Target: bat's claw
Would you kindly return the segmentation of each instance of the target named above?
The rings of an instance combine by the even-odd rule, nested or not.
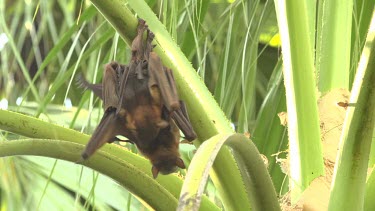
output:
[[[148,31],[148,42],[149,40],[150,44],[155,37],[155,34],[149,30]]]
[[[154,166],[152,166],[152,170],[153,178],[156,179],[159,173],[159,170]]]
[[[90,83],[88,83],[83,75],[84,74],[78,74],[76,78],[76,83],[79,88],[83,88],[85,92],[86,89],[87,91],[88,85]]]
[[[146,21],[140,18],[138,18],[138,22],[139,26],[141,25],[145,25],[146,22],[144,22]]]

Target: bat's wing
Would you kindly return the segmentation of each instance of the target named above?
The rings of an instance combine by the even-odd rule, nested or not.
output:
[[[119,101],[119,97],[120,77],[121,79],[127,70],[127,66],[121,65],[115,62],[106,65],[104,75],[103,81],[101,85],[89,84],[88,81],[81,83],[86,87],[94,91],[96,95],[100,96],[103,101],[104,107],[105,112],[99,124],[95,130],[84,151],[81,158],[86,159],[92,155],[99,148],[106,143],[110,143],[116,140],[116,135],[121,135],[127,137],[132,140],[134,140],[134,136],[130,129],[126,128],[127,122],[126,118],[127,116],[127,111],[124,109],[118,109]]]
[[[180,101],[180,108],[170,114],[172,118],[183,133],[185,135],[185,139],[189,141],[193,141],[197,136],[193,128],[189,119],[186,107],[183,101]]]
[[[159,87],[163,103],[166,107],[169,112],[175,111],[180,107],[179,100],[172,72],[170,69],[164,68],[160,59],[155,52],[150,52],[149,57],[148,67],[149,79],[149,85],[150,91],[154,85]]]
[[[77,82],[78,86],[82,87],[82,88],[91,90],[98,97],[102,100],[104,101],[104,100],[109,91],[115,89],[117,90],[116,95],[118,95],[119,90],[118,92],[120,81],[120,79],[127,68],[127,66],[126,65],[122,65],[116,62],[112,62],[110,63],[105,65],[104,77],[103,82],[100,84],[92,84],[87,81],[84,77],[83,75],[79,75],[77,79]],[[107,86],[106,91],[107,89],[107,93],[103,93],[103,86]],[[107,101],[110,100],[114,101],[112,99],[107,99]]]
[[[89,89],[98,97],[102,100],[103,100],[103,94],[102,96],[103,88],[102,84],[92,84],[87,81],[84,77],[83,75],[79,75],[77,79],[77,85],[85,89]]]
[[[135,95],[133,87],[132,88],[128,81],[131,70],[132,70],[135,68],[135,64],[133,63],[128,67],[129,66],[125,67],[125,68],[120,80],[119,85],[118,94],[119,92],[119,99],[117,107],[117,114],[120,112],[121,108],[127,109],[128,107],[126,102],[129,102],[132,97],[133,99]]]
[[[118,64],[114,64],[113,63],[105,65],[105,69],[104,76],[102,84],[103,84],[103,99],[104,109],[106,112],[108,108],[117,108],[119,101],[119,77],[116,71],[116,69],[120,67],[120,65],[116,66],[114,66]]]
[[[160,94],[162,101],[164,105],[168,111],[164,119],[168,119],[169,114],[183,133],[188,141],[194,140],[197,136],[193,129],[188,116],[185,104],[181,101],[179,99],[175,83],[175,81],[172,70],[164,67],[160,59],[156,53],[151,51],[153,47],[151,43],[154,37],[154,34],[148,30],[147,33],[147,41],[145,53],[149,54],[144,56],[148,59],[149,86],[152,97],[155,98],[152,91],[156,86],[160,90]]]
[[[161,96],[163,103],[178,126],[184,134],[186,139],[190,142],[196,138],[196,133],[195,133],[189,120],[185,104],[179,100],[172,71],[170,69],[163,67],[160,58],[153,52],[151,52],[149,58],[149,72],[150,76],[149,81],[150,90],[152,90],[152,87],[156,85],[160,89]]]
[[[110,143],[116,140],[116,135],[122,135],[126,137],[132,137],[128,130],[124,129],[125,122],[124,118],[122,118],[116,114],[115,109],[109,108],[104,114],[99,124],[92,135],[86,147],[81,155],[84,160],[88,158],[93,154],[102,146],[106,143]]]

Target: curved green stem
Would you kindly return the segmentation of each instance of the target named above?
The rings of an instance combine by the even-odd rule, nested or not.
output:
[[[227,144],[233,151],[234,156],[237,162],[244,179],[246,189],[248,194],[254,210],[281,210],[275,190],[271,179],[267,169],[261,156],[258,150],[251,140],[250,140],[241,134],[233,134],[227,142]]]
[[[242,175],[243,175],[244,186],[248,194],[248,198],[251,203],[253,210],[281,210],[278,201],[277,196],[270,177],[263,161],[257,149],[253,143],[243,135],[239,134],[219,134],[204,142],[200,147],[194,157],[189,167],[189,170],[182,188],[179,201],[179,210],[198,210],[200,205],[201,198],[208,178],[208,173],[218,153],[224,144],[228,146],[232,149]],[[237,203],[241,203],[242,201],[238,199]]]
[[[131,192],[139,197],[146,202],[153,208],[157,210],[167,210],[177,205],[177,199],[164,187],[151,177],[151,175],[141,170],[137,164],[144,162],[146,160],[130,152],[122,152],[120,157],[112,155],[114,153],[108,153],[112,150],[99,150],[92,158],[82,163],[82,164],[110,177],[118,182],[125,187]],[[49,157],[74,162],[78,161],[80,158],[80,153],[84,150],[84,145],[60,140],[42,139],[34,139],[30,140],[18,140],[14,141],[0,142],[0,157],[18,155],[33,155]],[[115,145],[108,145],[108,148],[119,148]],[[126,160],[122,158],[121,157],[126,157]],[[157,193],[157,197],[155,197],[155,193]]]
[[[91,158],[82,164],[109,176],[121,184],[133,193],[141,198],[156,210],[166,210],[177,207],[177,201],[182,185],[182,179],[174,175],[161,175],[154,181],[151,172],[151,165],[146,159],[131,152],[120,146],[113,144],[108,144],[103,147]],[[0,156],[25,155],[32,155],[45,156],[75,162],[80,161],[80,155],[85,145],[89,139],[88,135],[31,117],[21,114],[4,110],[0,110],[0,129],[9,131],[18,134],[29,137],[43,139],[29,140],[17,140],[6,142],[0,142]],[[205,197],[204,207],[208,209],[214,209],[216,206]]]

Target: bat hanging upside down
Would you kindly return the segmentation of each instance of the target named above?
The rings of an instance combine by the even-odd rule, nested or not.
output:
[[[179,154],[179,143],[180,135],[179,128],[183,132],[186,140],[191,141],[195,139],[196,135],[190,123],[185,105],[179,98],[176,89],[174,78],[171,70],[163,66],[161,61],[157,54],[152,51],[154,46],[151,43],[155,35],[148,28],[144,21],[140,19],[137,31],[137,35],[132,43],[132,57],[129,65],[124,65],[114,62],[106,65],[102,84],[90,84],[82,77],[80,81],[81,86],[90,89],[99,97],[103,100],[104,114],[82,154],[83,160],[87,159],[98,149],[106,143],[111,143],[117,139],[116,136],[121,135],[128,138],[127,142],[135,144],[140,152],[150,160],[152,164],[152,174],[155,179],[159,172],[163,174],[168,174],[174,172],[178,167],[184,169],[185,165]],[[144,41],[143,36],[145,30],[147,35],[146,42]]]

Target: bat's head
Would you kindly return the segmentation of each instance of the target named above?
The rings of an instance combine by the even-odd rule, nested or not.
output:
[[[152,168],[152,173],[154,178],[156,178],[159,172],[160,173],[164,175],[172,173],[176,171],[178,167],[182,169],[185,169],[185,165],[183,161],[180,157],[174,156],[164,156],[166,157],[162,157],[156,160],[153,160],[151,161],[153,165]]]

